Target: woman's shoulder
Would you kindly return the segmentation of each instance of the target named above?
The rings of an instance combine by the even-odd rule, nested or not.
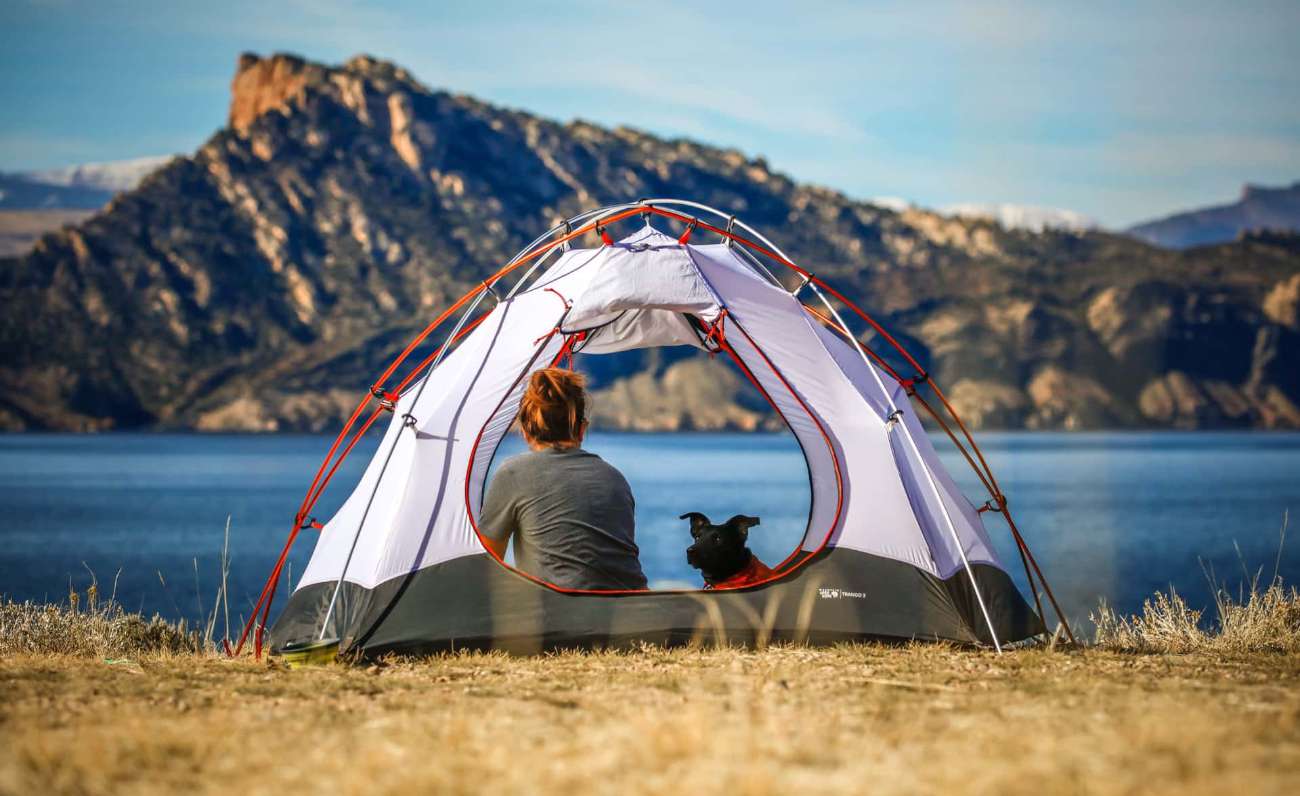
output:
[[[517,454],[506,459],[499,466],[498,473],[503,473],[533,470],[545,466],[544,459],[544,452],[528,450]]]
[[[591,469],[608,473],[610,476],[625,481],[625,478],[619,469],[598,455],[584,449],[579,449],[578,452]]]
[[[549,470],[562,461],[590,469],[608,470],[621,475],[617,469],[597,454],[582,448],[570,448],[566,449],[546,449],[522,452],[502,461],[497,473],[516,473],[540,470]]]

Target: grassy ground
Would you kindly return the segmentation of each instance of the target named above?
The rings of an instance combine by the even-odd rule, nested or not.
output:
[[[340,792],[345,793],[827,793],[1188,792],[1295,793],[1300,786],[1300,593],[1279,583],[1237,601],[1221,591],[1213,621],[1207,621],[1172,594],[1156,595],[1135,618],[1098,611],[1094,644],[1081,649],[1021,648],[1003,655],[939,645],[686,649],[513,658],[486,653],[292,670],[274,662],[216,657],[200,632],[124,613],[92,592],[61,607],[0,603],[0,793]]]
[[[469,655],[365,667],[332,666],[303,670],[196,655],[152,654],[129,660],[26,653],[0,657],[0,791],[11,793],[208,792],[488,792],[765,793],[1062,792],[1294,792],[1300,780],[1300,653],[1138,654],[1093,649],[1069,652],[1026,649],[1002,655],[930,645],[899,647],[864,645],[831,649],[659,650],[514,659],[491,655]]]

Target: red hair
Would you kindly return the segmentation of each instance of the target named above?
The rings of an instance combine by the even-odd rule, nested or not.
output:
[[[580,442],[581,426],[586,417],[585,376],[576,372],[555,368],[545,368],[533,372],[520,403],[518,418],[522,431],[529,442],[560,447]]]

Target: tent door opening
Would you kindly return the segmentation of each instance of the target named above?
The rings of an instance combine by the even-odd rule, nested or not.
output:
[[[741,405],[772,410],[776,423],[768,416],[770,433],[744,436],[745,443],[720,452],[717,436],[675,445],[664,445],[664,459],[650,464],[620,457],[619,435],[592,434],[583,447],[610,461],[628,478],[637,501],[636,538],[650,587],[644,591],[692,591],[704,588],[700,573],[685,566],[685,548],[691,543],[687,524],[679,515],[697,510],[719,523],[738,513],[761,517],[762,523],[750,533],[749,547],[756,556],[779,575],[789,573],[793,565],[806,556],[801,550],[812,534],[813,508],[812,472],[804,446],[782,408],[726,341],[720,321],[710,324],[694,314],[677,315],[695,337],[702,355],[675,359],[673,367],[690,369],[698,377],[701,372],[738,389],[745,400]],[[541,361],[520,376],[521,384],[536,367],[584,366],[615,354],[588,352],[588,344],[613,322],[568,334],[551,362]],[[481,480],[477,499],[468,507],[475,525],[494,470],[501,460],[526,449],[520,435],[497,434],[494,447],[486,455],[488,475]],[[798,469],[802,475],[797,492],[786,487],[770,493],[772,486],[746,472],[728,472],[742,467]],[[550,587],[569,592],[519,569],[512,553],[498,562],[515,572]],[[494,415],[517,412],[519,390]],[[599,393],[588,410],[599,412]],[[675,431],[664,435],[680,439]]]

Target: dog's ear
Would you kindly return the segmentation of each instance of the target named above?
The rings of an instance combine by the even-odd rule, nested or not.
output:
[[[704,514],[697,512],[690,512],[680,515],[679,519],[689,519],[691,524],[691,532],[693,536],[697,536],[707,527],[711,525],[709,518]]]
[[[752,526],[760,524],[760,518],[744,515],[735,515],[728,520],[726,525],[733,527],[738,533],[742,540],[747,539],[748,528]]]

